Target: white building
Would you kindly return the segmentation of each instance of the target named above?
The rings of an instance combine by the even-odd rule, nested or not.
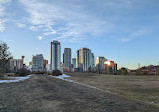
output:
[[[32,71],[32,65],[30,65],[26,68],[30,71]]]
[[[37,55],[32,57],[32,65],[33,63],[32,67],[32,71],[36,71],[35,72],[39,71],[41,71],[39,72],[44,71],[44,59],[42,54],[37,54]]]
[[[23,59],[10,59],[10,70],[13,72],[17,72],[18,70],[23,68]]]
[[[47,71],[51,71],[50,67],[51,67],[49,63],[48,65],[47,63],[46,68]]]
[[[61,56],[61,47],[60,42],[56,41],[52,41],[54,42],[51,42],[51,55],[50,66],[51,70],[60,70]]]

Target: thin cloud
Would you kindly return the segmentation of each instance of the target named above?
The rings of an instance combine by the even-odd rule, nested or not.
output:
[[[1,19],[0,20],[0,32],[4,32],[5,29],[4,24],[5,21]]]
[[[24,24],[20,23],[16,23],[17,27],[20,28],[25,28],[27,26]]]
[[[6,14],[5,10],[7,6],[6,7],[7,3],[11,2],[11,0],[0,0],[0,32],[4,32],[5,29],[4,24],[6,22],[6,18],[4,18],[5,12]]]
[[[33,1],[29,0],[20,0],[20,2],[24,5],[25,9],[28,14],[27,20],[30,25],[30,30],[34,31],[38,31],[42,32],[43,37],[47,37],[49,35],[55,35],[54,37],[57,39],[63,38],[61,39],[71,42],[79,40],[86,39],[82,37],[84,36],[83,35],[87,34],[92,36],[97,35],[101,33],[109,32],[113,25],[108,22],[105,19],[104,21],[97,18],[91,15],[87,15],[82,12],[80,8],[82,7],[76,7],[79,8],[78,11],[75,11],[69,8],[59,4],[49,3],[43,2],[39,2],[36,0]],[[75,38],[81,38],[79,39],[73,39]],[[74,5],[76,4],[71,4]]]
[[[134,40],[134,39],[142,36],[146,34],[147,31],[142,29],[143,30],[139,30],[135,31],[129,33],[127,37],[121,38],[120,39],[121,42],[128,42]]]

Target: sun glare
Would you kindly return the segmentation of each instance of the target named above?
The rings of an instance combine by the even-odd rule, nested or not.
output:
[[[110,65],[110,61],[105,61],[104,64]]]

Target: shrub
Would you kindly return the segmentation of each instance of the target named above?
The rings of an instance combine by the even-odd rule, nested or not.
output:
[[[45,74],[45,72],[38,71],[36,72],[30,72],[33,74]]]
[[[20,69],[15,73],[15,76],[24,76],[29,75],[30,71],[24,68]]]
[[[52,73],[53,76],[58,76],[63,74],[58,70],[53,70]]]
[[[51,72],[47,72],[47,75],[52,75],[52,73]]]

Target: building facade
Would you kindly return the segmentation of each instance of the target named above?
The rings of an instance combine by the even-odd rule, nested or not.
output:
[[[117,63],[114,63],[114,61],[110,61],[110,65],[106,65],[107,67],[106,68],[108,69],[106,70],[108,74],[117,74]]]
[[[44,71],[44,59],[42,54],[37,54],[37,55],[32,57],[32,71],[36,72],[40,71],[38,72]]]
[[[63,63],[64,65],[62,66],[66,67],[69,67],[70,69],[71,65],[71,48],[65,48],[64,51],[63,59]]]
[[[52,41],[54,42],[51,42],[51,54],[50,65],[50,69],[53,70],[60,70],[61,56],[61,47],[60,42],[56,41]]]
[[[10,68],[11,72],[17,72],[18,70],[23,68],[23,59],[10,59]]]
[[[44,66],[45,72],[47,70],[48,60],[44,59]]]
[[[108,60],[104,57],[97,57],[96,60],[96,68],[98,73],[104,73],[105,71],[105,63],[104,65],[105,61],[106,61]]]
[[[78,50],[77,49],[76,60],[76,67],[80,69],[81,72],[81,70],[85,72],[85,71],[89,71],[89,68],[93,67],[92,66],[92,54],[90,49],[86,48],[82,48]]]
[[[73,68],[76,68],[76,58],[72,58],[72,62]]]
[[[95,66],[95,62],[94,53],[90,53],[92,54],[92,66]]]

